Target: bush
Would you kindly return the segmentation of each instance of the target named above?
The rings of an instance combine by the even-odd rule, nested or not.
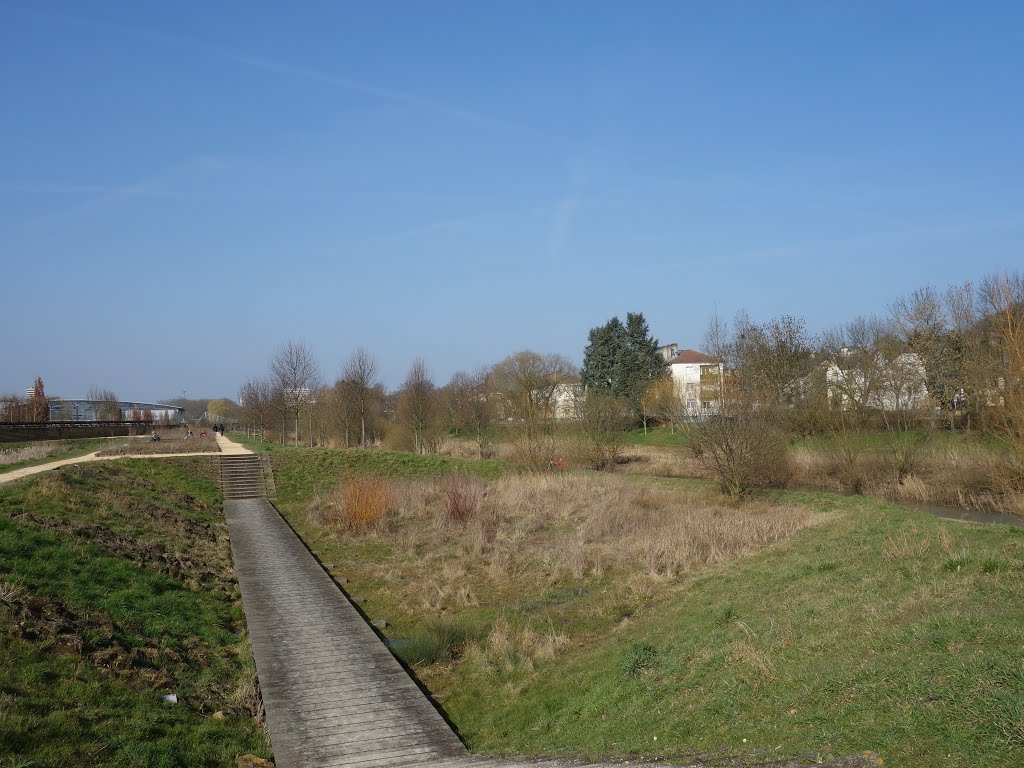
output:
[[[778,420],[769,413],[750,409],[735,415],[712,417],[696,426],[691,437],[691,449],[699,463],[717,479],[723,492],[734,498],[744,496],[755,487],[785,487],[793,474],[786,440]]]
[[[460,522],[466,520],[474,515],[479,505],[481,493],[478,484],[468,476],[460,474],[454,474],[444,477],[439,484],[439,489],[444,508],[446,520],[450,522]]]
[[[888,447],[893,471],[896,481],[901,483],[915,473],[920,462],[923,449],[929,440],[932,433],[918,430],[898,432],[890,439]]]
[[[596,470],[612,467],[618,462],[629,431],[634,424],[635,419],[630,402],[624,398],[613,396],[600,390],[595,390],[589,393],[583,408],[580,424],[580,446],[579,453],[582,460]]]
[[[391,495],[385,481],[378,478],[353,476],[345,480],[337,489],[348,527],[355,532],[364,531],[378,524],[387,514],[391,506]]]

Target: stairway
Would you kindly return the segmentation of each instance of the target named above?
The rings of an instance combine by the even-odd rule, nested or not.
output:
[[[269,464],[262,461],[260,456],[252,454],[218,456],[222,491],[225,499],[268,498],[268,487],[273,488],[272,472],[268,483],[266,475],[269,471]]]

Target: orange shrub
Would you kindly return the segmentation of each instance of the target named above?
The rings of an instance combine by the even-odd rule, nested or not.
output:
[[[391,506],[391,495],[385,481],[379,478],[365,477],[350,477],[341,484],[337,491],[348,527],[355,531],[364,531],[378,524],[387,514]]]

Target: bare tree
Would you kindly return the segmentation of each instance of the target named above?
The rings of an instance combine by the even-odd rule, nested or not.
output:
[[[754,395],[756,400],[771,406],[787,407],[795,405],[801,398],[804,381],[813,366],[813,353],[816,342],[807,332],[803,319],[787,315],[781,316],[759,326],[751,322],[742,312],[738,317],[734,330],[734,340],[736,368],[740,386]]]
[[[356,421],[350,382],[344,378],[339,378],[335,383],[330,394],[330,403],[331,419],[341,439],[342,444],[346,449],[352,446],[353,425]]]
[[[111,390],[96,386],[92,386],[88,391],[85,399],[92,401],[95,416],[98,421],[117,421],[121,420],[120,402],[116,393]]]
[[[417,453],[427,453],[436,435],[438,411],[436,389],[432,381],[424,361],[418,357],[413,363],[400,391],[396,408],[396,420],[411,434],[413,450]]]
[[[379,386],[377,362],[365,348],[359,347],[345,364],[342,375],[345,385],[347,400],[359,425],[360,431],[359,445],[365,448],[367,443],[367,422],[375,405],[379,401],[378,394]]]
[[[248,379],[240,389],[239,400],[242,411],[243,417],[254,433],[259,433],[261,443],[265,438],[265,424],[270,421],[272,413],[272,386],[266,379],[262,378]]]
[[[3,420],[10,423],[20,422],[25,420],[25,408],[20,397],[15,394],[7,394],[0,396],[0,410]]]
[[[558,395],[561,389],[575,381],[576,367],[565,357],[555,354],[544,355],[527,350],[512,355],[495,365],[493,372],[495,387],[501,392],[503,416],[525,464],[534,470],[545,469],[554,458],[554,427]]]
[[[323,386],[316,395],[311,411],[311,438],[315,435],[316,443],[322,446],[326,445],[329,437],[331,416],[333,408],[333,388]]]
[[[728,322],[721,318],[716,311],[712,314],[705,332],[703,348],[707,353],[722,362],[726,367],[731,369],[735,367],[735,347]],[[737,317],[744,325],[749,324],[749,318],[742,312]]]
[[[723,492],[735,498],[744,496],[752,489],[760,487],[785,487],[793,473],[786,440],[781,425],[783,420],[775,409],[765,407],[748,397],[742,397],[734,403],[733,412],[728,416],[715,416],[691,426],[690,449],[699,463],[717,480]]]
[[[826,380],[828,391],[829,409],[851,412],[856,423],[863,425],[871,408],[877,406],[885,380],[888,363],[898,355],[898,344],[892,324],[876,317],[858,317],[827,332],[822,337],[821,351],[827,363]]]
[[[991,383],[985,395],[997,414],[997,432],[1008,447],[1014,460],[1013,481],[1019,488],[1024,486],[1024,274],[1017,272],[1002,272],[985,277],[980,287],[980,300],[986,323],[991,364],[989,376]]]
[[[952,327],[951,319],[943,299],[935,289],[929,286],[917,290],[908,296],[898,299],[890,308],[900,338],[907,350],[918,356],[924,366],[928,391],[942,408],[953,411],[955,399],[963,386],[969,356],[968,341]]]
[[[664,426],[668,426],[673,433],[684,425],[687,419],[687,413],[684,400],[671,376],[664,376],[653,383],[645,395],[644,402],[645,413],[649,413],[657,422]]]
[[[580,421],[581,453],[592,468],[599,470],[614,466],[620,458],[628,430],[634,425],[633,404],[626,397],[616,397],[606,390],[596,389],[589,392],[584,403]]]
[[[299,417],[304,407],[312,398],[313,391],[318,388],[319,378],[319,369],[311,351],[305,343],[289,340],[280,347],[271,358],[270,369],[274,386],[280,395],[284,412],[294,417],[295,432],[293,444],[298,445],[299,433]]]
[[[33,392],[30,400],[31,410],[31,420],[36,423],[45,423],[49,421],[49,410],[44,389],[44,385],[41,377],[37,377],[34,383]]]
[[[461,371],[455,373],[444,390],[444,400],[447,420],[451,426],[472,436],[477,445],[479,458],[484,458],[487,446],[487,435],[496,418],[496,396],[492,390],[490,371],[486,368],[479,368],[471,374]]]

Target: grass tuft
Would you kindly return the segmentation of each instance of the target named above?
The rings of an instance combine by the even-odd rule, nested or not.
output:
[[[628,677],[636,678],[652,670],[656,665],[658,653],[654,647],[645,643],[634,643],[623,655],[620,667],[622,674]]]
[[[422,665],[455,660],[462,652],[468,643],[480,640],[486,636],[486,632],[480,625],[462,619],[446,618],[431,621],[417,627],[409,637],[401,642],[393,644],[394,649],[405,662],[411,665]]]

